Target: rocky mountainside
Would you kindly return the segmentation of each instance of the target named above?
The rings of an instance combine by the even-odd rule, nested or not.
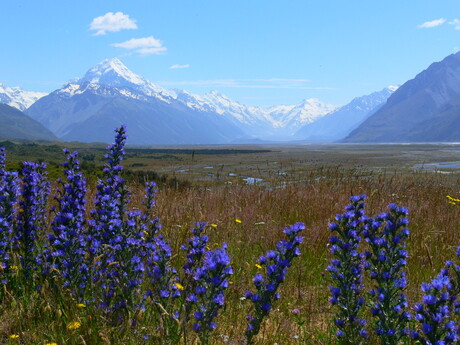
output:
[[[460,141],[460,52],[459,52],[431,65],[413,79],[407,82],[391,95],[385,105],[368,118],[345,139],[346,142],[427,142]]]

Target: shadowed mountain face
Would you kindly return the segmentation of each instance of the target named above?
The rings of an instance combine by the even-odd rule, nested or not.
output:
[[[14,139],[45,140],[57,140],[56,136],[42,125],[17,109],[5,104],[0,104],[0,138]]]
[[[348,142],[426,142],[449,141],[460,141],[460,52],[449,56],[440,62],[434,63],[414,78],[403,85],[389,97],[388,102],[366,120],[344,140]]]

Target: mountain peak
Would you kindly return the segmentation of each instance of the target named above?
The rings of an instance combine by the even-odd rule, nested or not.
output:
[[[7,85],[0,83],[0,103],[4,103],[23,111],[33,104],[37,100],[42,97],[43,97],[47,94],[43,92],[26,91],[20,87],[8,87]]]
[[[110,59],[106,59],[95,65],[86,73],[84,77],[79,80],[79,84],[84,82],[101,84],[108,84],[114,86],[126,86],[126,84],[142,85],[146,83],[146,80],[141,76],[134,73],[125,66],[117,57]]]

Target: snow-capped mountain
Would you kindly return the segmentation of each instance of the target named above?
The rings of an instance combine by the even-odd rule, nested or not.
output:
[[[282,105],[267,107],[262,107],[248,106],[235,101],[216,91],[201,95],[192,94],[186,91],[181,90],[176,93],[176,98],[191,108],[206,111],[212,111],[218,114],[229,117],[243,130],[252,135],[265,139],[289,139],[301,126],[312,122],[336,109],[333,105],[327,104],[317,99],[307,99],[297,105]]]
[[[390,86],[380,91],[364,96],[356,98],[346,105],[332,112],[312,123],[306,125],[299,129],[295,136],[299,139],[313,141],[334,141],[342,139],[363,122],[367,118],[381,107],[398,87],[396,86]]]
[[[120,89],[128,89],[153,97],[157,97],[167,102],[170,97],[175,97],[175,93],[165,89],[149,81],[143,77],[132,72],[117,58],[106,59],[93,67],[80,79],[75,83],[80,85],[93,84],[109,85],[112,87]]]
[[[29,107],[35,102],[42,97],[46,96],[47,93],[40,92],[26,91],[19,87],[9,87],[5,85],[0,83],[0,103],[4,103],[23,111]]]
[[[220,115],[224,115],[225,114],[233,116],[236,120],[244,124],[250,125],[265,121],[270,121],[269,117],[259,113],[257,107],[251,107],[240,103],[231,99],[215,90],[203,95],[192,94],[184,90],[178,90],[176,93],[176,99],[182,102],[192,109],[204,111],[213,111]]]
[[[315,98],[303,100],[299,105],[287,106],[283,105],[270,107],[265,109],[273,120],[274,122],[274,127],[279,128],[284,128],[288,127],[297,128],[303,125],[314,122],[319,118],[335,110],[336,106],[325,103]]]
[[[103,61],[92,68],[81,78],[77,79],[37,101],[27,110],[27,114],[51,130],[62,140],[76,140],[86,142],[97,141],[108,142],[112,140],[112,129],[122,124],[126,124],[129,130],[130,144],[196,144],[227,143],[245,136],[244,132],[229,120],[210,111],[200,111],[190,108],[183,102],[178,100],[175,92],[166,90],[131,72],[117,58]]]

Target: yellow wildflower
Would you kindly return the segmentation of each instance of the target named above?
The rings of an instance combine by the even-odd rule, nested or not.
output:
[[[86,305],[81,303],[80,303],[76,305],[78,306],[76,307],[81,308],[86,308]]]
[[[219,225],[215,224],[211,224],[212,225],[210,226],[215,228]]]
[[[240,219],[236,218],[235,221],[236,223],[241,224],[242,222]]]
[[[75,322],[72,322],[67,325],[67,329],[70,330],[74,330],[80,328],[81,324],[81,323],[77,321],[73,321]]]
[[[460,199],[454,198],[449,195],[446,196],[449,201],[448,202],[453,205],[455,205],[460,202]]]
[[[257,268],[262,269],[262,266],[258,264],[255,264],[255,265]]]
[[[49,343],[46,343],[46,345],[59,345],[57,343],[53,342]]]
[[[184,290],[185,289],[184,286],[179,283],[176,283],[175,286],[180,290]]]
[[[11,339],[15,339],[19,338],[19,335],[17,334],[12,334],[8,337]]]

